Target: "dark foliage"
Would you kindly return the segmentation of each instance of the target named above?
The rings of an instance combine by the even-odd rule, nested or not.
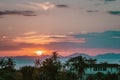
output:
[[[65,64],[61,64],[61,62],[59,60],[59,56],[57,52],[53,52],[53,55],[52,56],[48,58],[43,61],[36,60],[37,61],[37,65],[35,66],[24,66],[19,69],[20,70],[15,70],[15,68],[14,68],[16,63],[15,62],[13,58],[1,58],[0,61],[0,80],[84,80],[84,71],[87,66],[86,59],[81,56],[79,56],[69,59]],[[87,75],[85,80],[118,80],[118,76],[119,74],[112,73],[108,72],[107,74],[104,74],[100,72],[98,72],[98,73],[90,75]]]

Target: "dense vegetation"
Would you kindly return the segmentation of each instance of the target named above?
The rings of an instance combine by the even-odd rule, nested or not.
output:
[[[57,52],[53,52],[53,55],[49,58],[48,58],[43,61],[37,60],[36,59],[34,68],[33,66],[24,66],[22,67],[18,70],[17,70],[14,68],[16,63],[15,63],[14,59],[10,58],[1,58],[0,61],[0,80],[83,80],[84,70],[84,68],[88,65],[85,62],[85,58],[84,58],[81,56],[80,56],[73,58],[69,59],[65,64],[61,64],[61,63],[58,58],[58,53]],[[109,73],[105,75],[105,74],[99,72],[96,74],[87,76],[86,80],[118,80],[118,74],[113,74]]]

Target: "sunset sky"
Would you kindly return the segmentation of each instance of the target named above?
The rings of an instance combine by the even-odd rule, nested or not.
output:
[[[109,52],[120,53],[120,0],[0,0],[0,56],[14,56],[31,55],[35,55],[35,52],[39,50],[44,52],[42,53],[46,54],[50,54],[53,51],[58,51],[59,54],[65,56],[78,52],[81,53],[86,53],[90,55],[93,55],[107,53]]]

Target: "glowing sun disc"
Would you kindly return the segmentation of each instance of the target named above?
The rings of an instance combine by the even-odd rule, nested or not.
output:
[[[36,51],[37,56],[38,55],[42,55],[44,53],[41,51]]]

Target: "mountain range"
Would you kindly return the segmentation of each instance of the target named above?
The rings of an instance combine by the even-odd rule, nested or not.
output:
[[[67,56],[60,56],[60,59],[64,59],[67,60],[74,57],[81,56],[85,57],[89,59],[89,58],[100,59],[120,59],[120,53],[109,53],[99,54],[95,56],[93,56],[83,53],[74,53],[74,54]],[[40,56],[18,56],[12,57],[19,60],[23,59],[26,60],[42,59],[44,59],[50,57],[50,55],[42,55]]]
[[[80,56],[86,57],[87,59],[94,58],[92,59],[97,59],[97,63],[107,62],[110,63],[120,64],[120,54],[116,53],[110,53],[100,54],[95,56],[91,56],[87,54],[83,53],[74,53],[74,54],[67,56],[61,56],[60,54],[59,58],[60,56],[59,60],[63,63],[70,59],[71,58],[75,57]],[[32,65],[33,66],[34,65],[34,61],[37,59],[39,59],[43,60],[51,56],[49,55],[42,55],[40,56],[18,56],[12,57],[15,59],[16,63],[16,69],[20,68],[22,66],[28,65]]]
[[[89,58],[102,59],[120,59],[120,53],[109,53],[99,54],[95,56],[91,56],[87,54],[83,53],[75,53],[71,55],[70,55],[64,58],[72,58],[77,56],[81,56],[85,57],[89,59]]]
[[[65,61],[69,60],[71,58],[79,56],[86,57],[88,59],[92,58],[95,59],[99,60],[99,62],[103,60],[105,61],[105,60],[109,62],[111,62],[111,60],[115,60],[113,61],[117,60],[117,63],[119,59],[120,61],[120,53],[109,53],[99,54],[95,56],[91,56],[87,54],[83,53],[74,53],[74,54],[67,56],[60,56],[59,59],[64,62]],[[17,61],[36,61],[34,60],[39,59],[43,60],[51,56],[49,55],[42,55],[40,56],[18,56],[12,57]]]

